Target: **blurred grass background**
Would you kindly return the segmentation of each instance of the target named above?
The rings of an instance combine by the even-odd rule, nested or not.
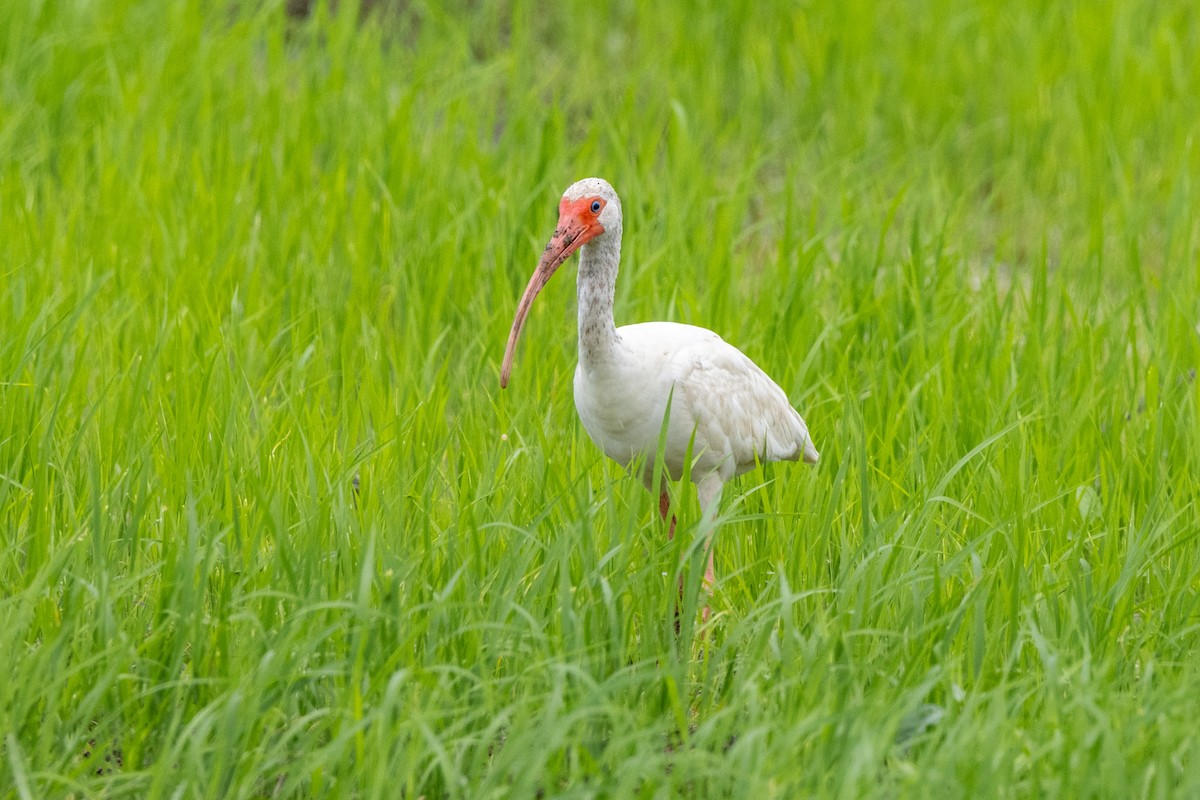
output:
[[[0,649],[0,788],[11,797],[1171,797],[1198,793],[1198,424],[1200,16],[1192,2],[954,2],[930,0],[696,4],[466,2],[323,6],[297,16],[281,2],[32,1],[0,4]],[[572,408],[574,305],[569,269],[547,289],[527,328],[509,391],[498,391],[498,365],[513,310],[569,182],[595,173],[620,191],[627,221],[617,323],[669,318],[715,329],[776,377],[808,420],[824,457],[815,471],[782,464],[745,477],[726,494],[712,629],[672,633],[676,563],[698,559],[694,497],[685,487],[683,533],[669,546],[652,500],[587,441]]]

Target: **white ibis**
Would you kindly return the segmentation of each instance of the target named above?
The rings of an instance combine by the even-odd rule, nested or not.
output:
[[[654,322],[615,327],[612,316],[621,245],[622,219],[620,200],[611,185],[601,178],[588,178],[570,185],[560,201],[558,225],[542,255],[516,310],[502,365],[501,388],[509,382],[515,346],[532,302],[554,273],[577,250],[581,251],[577,285],[579,362],[573,379],[576,408],[588,434],[606,455],[625,466],[644,464],[642,476],[648,489],[654,485],[655,456],[666,417],[662,468],[674,481],[681,478],[690,449],[692,456],[691,473],[704,515],[714,512],[725,482],[762,462],[788,460],[815,463],[819,458],[805,422],[790,403],[784,391],[744,354],[709,330],[685,324]],[[710,545],[704,586],[710,592],[714,581],[712,550]],[[669,499],[665,489],[660,498],[660,514],[667,519]]]

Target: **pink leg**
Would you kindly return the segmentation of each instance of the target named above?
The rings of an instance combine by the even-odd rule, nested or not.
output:
[[[660,496],[660,514],[663,520],[667,520],[670,507],[670,502],[668,493],[665,489]],[[670,518],[670,525],[668,533],[668,539],[673,540],[676,524],[676,517],[672,514]]]
[[[711,597],[715,584],[715,579],[713,559],[712,541],[711,536],[706,545],[708,552],[707,566],[704,579],[703,587],[706,597]],[[702,621],[707,622],[710,616],[710,608],[706,601],[701,613]]]
[[[706,516],[715,516],[724,482],[715,473],[709,475],[698,484],[698,491],[701,508]],[[708,551],[707,558],[707,563],[703,586],[706,598],[705,604],[702,610],[702,621],[707,622],[710,616],[710,609],[706,599],[712,596],[715,586],[715,577],[712,532],[704,545]]]
[[[724,483],[714,474],[702,481],[698,485],[701,507],[706,514],[715,514],[716,506]],[[715,576],[712,540],[711,535],[706,542],[707,562],[703,585],[706,601],[701,613],[703,623],[707,622],[712,614],[706,599],[712,596],[715,585]],[[676,634],[680,632],[680,618],[684,589],[683,575],[679,581],[679,597],[676,603],[675,616]],[[670,500],[668,492],[664,490],[660,495],[660,515],[666,521],[670,512]],[[668,533],[669,540],[673,540],[676,524],[676,516],[670,513],[670,523]]]

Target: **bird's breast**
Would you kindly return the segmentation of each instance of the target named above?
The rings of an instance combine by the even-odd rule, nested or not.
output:
[[[589,369],[582,364],[576,370],[574,386],[576,407],[581,420],[590,437],[605,454],[622,465],[628,465],[642,458],[652,460],[671,395],[671,382],[655,369],[630,367],[623,368]]]
[[[724,481],[762,461],[797,460],[815,462],[818,456],[802,418],[791,406],[785,393],[745,355],[706,329],[671,323],[643,323],[618,329],[616,345],[601,358],[592,358],[583,350],[574,383],[576,406],[586,431],[607,456],[626,466],[643,459],[648,468],[642,475],[649,486],[653,477],[652,465],[662,440],[664,468],[672,478],[680,478],[689,459],[693,477],[717,472]]]
[[[576,407],[582,422],[590,437],[605,454],[622,465],[629,466],[641,461],[649,467],[653,463],[665,425],[664,460],[668,473],[674,478],[680,477],[695,427],[691,411],[684,399],[675,358],[681,348],[678,339],[701,335],[716,336],[701,329],[667,323],[644,323],[619,329],[620,338],[616,349],[603,362],[582,358],[576,371],[574,384]],[[649,468],[643,475],[648,485],[652,479]]]

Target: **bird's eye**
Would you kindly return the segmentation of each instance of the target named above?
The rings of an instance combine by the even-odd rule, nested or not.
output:
[[[601,204],[599,200],[593,200],[590,207],[592,213],[598,213],[601,208]]]

